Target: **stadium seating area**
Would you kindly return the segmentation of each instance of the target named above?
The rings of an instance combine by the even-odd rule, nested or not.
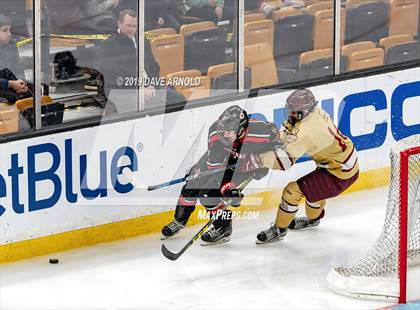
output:
[[[284,7],[273,12],[270,19],[260,12],[252,11],[245,14],[244,40],[245,46],[245,66],[249,70],[246,75],[247,86],[253,89],[317,77],[327,76],[333,74],[333,23],[334,17],[333,0],[312,0],[303,8]],[[341,9],[341,65],[342,71],[349,71],[365,69],[386,64],[418,59],[420,46],[418,41],[419,17],[419,0],[348,0]],[[169,74],[208,77],[210,88],[208,92],[200,92],[200,98],[217,93],[223,93],[223,88],[234,89],[236,84],[234,56],[228,52],[231,47],[226,30],[207,20],[182,26],[178,35],[175,29],[160,29],[153,32],[152,51],[161,67],[161,77]],[[183,92],[187,99],[197,98],[195,95]],[[269,3],[276,4],[276,0]]]
[[[258,10],[246,11],[244,30],[244,57],[245,71],[244,75],[245,89],[257,89],[292,82],[325,77],[333,74],[334,10],[333,0],[301,0],[305,5],[299,8],[284,6],[283,1],[269,0],[265,3],[279,7],[268,15]],[[183,15],[179,20],[180,28],[160,28],[146,32],[146,39],[150,41],[151,50],[160,67],[160,76],[167,79],[186,78],[197,82],[190,85],[173,85],[175,90],[184,95],[188,101],[224,94],[234,94],[238,90],[237,63],[237,32],[235,20],[230,26]],[[340,68],[342,73],[385,65],[420,59],[419,26],[419,0],[348,0],[341,2],[341,47]],[[71,47],[80,67],[95,67],[95,50],[93,42],[82,38],[52,37],[50,45],[57,49]],[[16,122],[22,114],[32,127],[33,123],[32,104],[21,104],[12,109],[6,104],[0,105],[0,134],[18,131],[19,127]],[[50,125],[62,122],[64,107],[47,101],[42,104],[43,121]]]

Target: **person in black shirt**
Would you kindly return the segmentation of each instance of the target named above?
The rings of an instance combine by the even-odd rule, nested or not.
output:
[[[137,12],[131,9],[121,11],[118,22],[118,30],[100,44],[98,51],[98,56],[100,64],[98,70],[104,77],[104,83],[105,95],[116,105],[118,112],[131,112],[137,110],[137,62],[138,58],[137,25]],[[185,102],[185,98],[182,95],[171,89],[159,89],[154,85],[144,85],[144,95],[147,107],[166,106],[164,105],[180,102]],[[160,76],[160,67],[152,54],[149,41],[145,39],[144,50],[144,64],[145,70],[138,79],[143,81],[154,78],[156,81]]]
[[[104,75],[106,88],[111,88],[118,87],[117,82],[117,77],[136,77],[138,55],[137,52],[138,47],[137,36],[137,14],[134,10],[129,9],[121,11],[119,19],[117,31],[101,43],[98,52],[98,56],[101,63],[99,68],[101,73]],[[149,41],[145,40],[144,52],[145,58],[144,62],[145,66],[145,70],[149,78],[154,77],[159,77],[160,67],[152,55]]]

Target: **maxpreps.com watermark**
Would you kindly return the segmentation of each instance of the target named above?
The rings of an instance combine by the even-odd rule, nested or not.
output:
[[[198,209],[197,219],[202,220],[207,220],[214,219],[218,218],[224,220],[257,220],[259,217],[259,211],[247,211],[235,210],[231,210],[231,212],[223,212],[223,210],[219,210],[215,212],[209,212],[206,210],[200,209],[199,211]]]

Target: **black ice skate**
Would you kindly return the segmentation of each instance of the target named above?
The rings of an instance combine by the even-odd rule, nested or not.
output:
[[[162,228],[162,235],[161,240],[164,240],[172,236],[178,232],[185,227],[184,225],[176,220],[175,220],[170,223],[166,225]]]
[[[293,219],[289,226],[290,229],[294,230],[298,230],[311,227],[315,227],[319,225],[320,221],[320,219],[324,217],[325,213],[325,211],[323,210],[320,215],[317,219],[311,220],[309,218],[305,217],[300,217]]]
[[[287,228],[279,228],[274,222],[268,229],[261,232],[257,235],[256,245],[257,244],[263,244],[272,242],[282,240],[287,233]]]
[[[201,245],[205,246],[210,245],[228,242],[232,233],[232,223],[229,223],[229,225],[225,227],[221,227],[217,229],[214,226],[202,235],[201,238],[202,242]]]
[[[298,230],[310,227],[314,227],[319,225],[320,221],[319,219],[317,220],[310,220],[306,217],[300,217],[293,219],[289,226],[289,228],[293,230]]]

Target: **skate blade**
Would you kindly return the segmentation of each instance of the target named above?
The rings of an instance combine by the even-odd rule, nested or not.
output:
[[[290,228],[289,226],[289,229],[294,231],[303,230],[308,228],[308,226],[304,226],[306,227],[294,228]]]
[[[173,234],[174,235],[168,236],[163,236],[165,235],[161,234],[160,240],[163,241],[171,237],[173,237],[178,234],[181,230],[178,231]]]
[[[179,233],[179,231],[174,234],[170,236],[166,236],[162,235],[161,236],[160,240],[163,241],[169,238],[173,237]]]
[[[277,237],[272,239],[268,241],[261,241],[257,239],[255,242],[258,246],[259,245],[268,244],[283,240],[284,238],[284,236],[280,236],[282,237]]]
[[[208,242],[201,240],[200,245],[203,246],[210,246],[218,244],[226,243],[227,242],[231,240],[230,235],[229,237],[225,237],[217,241],[213,242]]]
[[[312,228],[316,228],[319,224],[319,223],[317,224],[309,224],[306,226],[298,228],[288,228],[291,230],[296,231],[300,230],[304,230]]]
[[[175,237],[174,236],[178,233],[173,234],[175,235],[167,236],[161,235],[161,236],[160,240],[163,241],[169,238]]]
[[[299,230],[311,228],[317,227],[320,223],[320,220],[319,220],[311,223],[309,221],[304,224],[300,227],[292,227],[294,228],[290,227],[289,228],[289,229],[294,230]]]

